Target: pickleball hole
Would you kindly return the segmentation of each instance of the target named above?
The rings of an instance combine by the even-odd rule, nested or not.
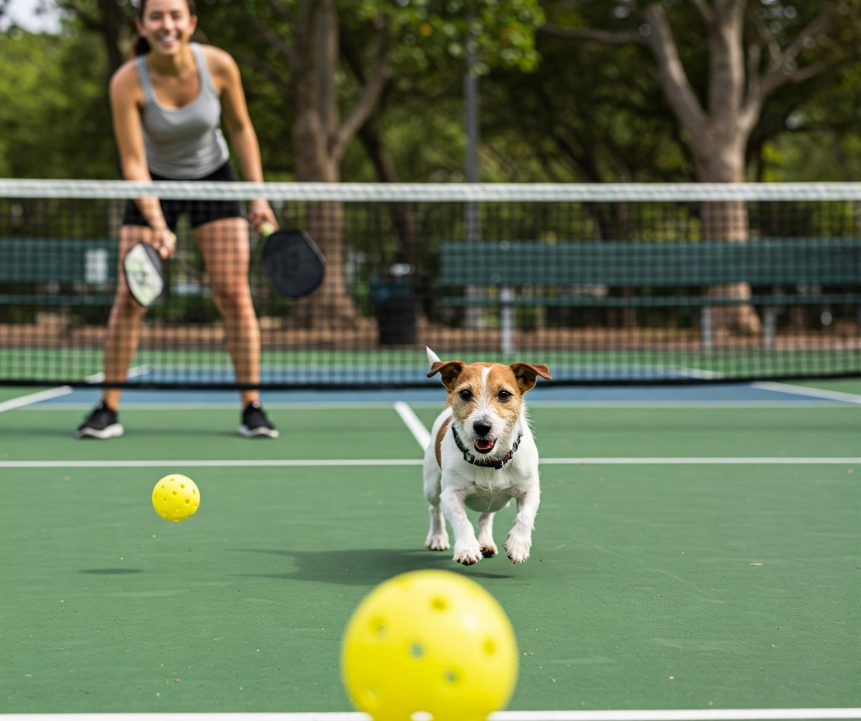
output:
[[[458,682],[458,674],[454,670],[448,669],[444,672],[444,678],[446,682],[450,684],[454,684]]]
[[[410,655],[414,658],[419,659],[424,656],[424,648],[422,644],[418,642],[413,642],[410,647]]]
[[[438,612],[444,612],[448,607],[448,602],[444,597],[436,596],[431,599],[431,610]]]
[[[370,630],[372,634],[381,637],[385,636],[387,631],[386,620],[382,617],[375,617],[370,620]]]
[[[495,655],[497,651],[497,647],[496,642],[492,639],[488,638],[484,640],[482,648],[486,655]]]

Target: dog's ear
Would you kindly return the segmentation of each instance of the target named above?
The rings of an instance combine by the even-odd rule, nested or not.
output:
[[[457,379],[465,365],[464,361],[456,360],[454,361],[440,361],[434,362],[427,374],[427,377],[431,377],[439,372],[441,376],[442,383],[448,390],[452,390],[456,383]]]
[[[544,364],[530,364],[519,362],[510,365],[513,372],[519,388],[524,393],[534,387],[539,376],[550,381],[551,377],[548,366]]]

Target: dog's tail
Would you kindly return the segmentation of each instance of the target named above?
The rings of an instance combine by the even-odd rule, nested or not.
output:
[[[440,358],[437,356],[433,350],[426,346],[426,351],[429,365],[432,366],[435,362],[440,362]]]

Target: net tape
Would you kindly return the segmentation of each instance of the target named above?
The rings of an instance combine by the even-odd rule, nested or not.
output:
[[[661,202],[750,201],[861,201],[861,183],[627,183],[613,184],[481,183],[271,183],[172,181],[141,182],[78,180],[0,179],[0,198],[129,199],[148,196],[174,199],[193,198],[203,200],[240,200],[261,197],[271,201],[412,202]]]

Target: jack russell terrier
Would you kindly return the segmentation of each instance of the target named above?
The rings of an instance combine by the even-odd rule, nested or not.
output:
[[[493,539],[493,515],[516,498],[518,510],[504,547],[509,559],[516,564],[525,562],[529,556],[535,519],[540,499],[538,451],[526,417],[524,394],[536,385],[537,377],[551,379],[548,365],[516,362],[510,365],[480,362],[467,364],[460,360],[442,361],[428,347],[429,377],[439,374],[448,394],[447,406],[434,423],[423,463],[424,494],[430,505],[430,527],[425,544],[427,549],[444,551],[450,547],[445,520],[451,525],[454,536],[454,561],[466,565],[475,564],[483,558],[497,555],[498,551]],[[478,512],[478,538],[467,514],[466,507]]]

